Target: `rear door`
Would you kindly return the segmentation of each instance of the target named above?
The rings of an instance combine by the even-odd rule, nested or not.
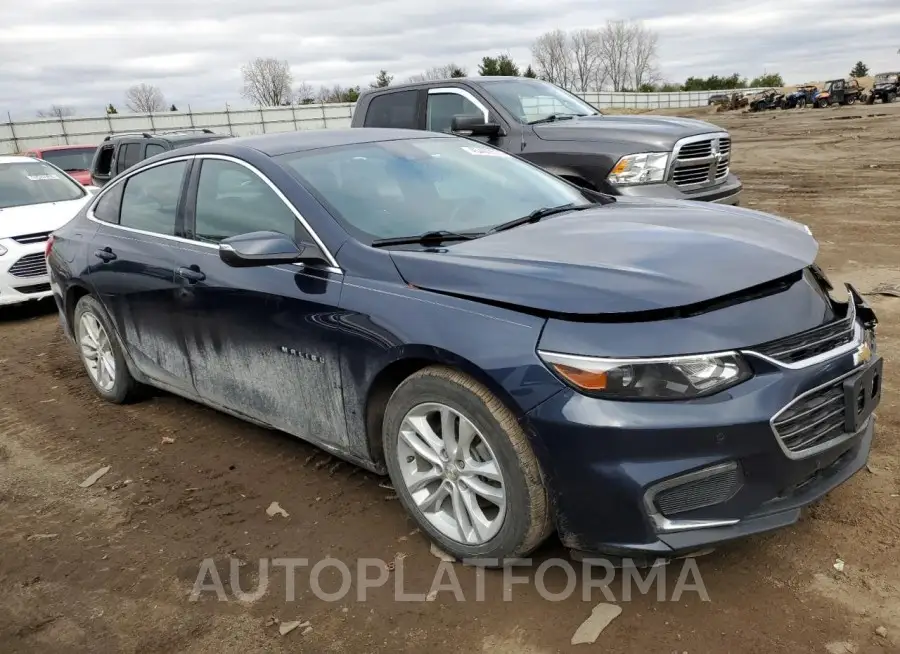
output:
[[[187,211],[187,233],[193,240],[193,246],[176,250],[176,276],[180,289],[177,313],[183,320],[186,347],[197,391],[204,400],[311,441],[345,449],[349,440],[344,416],[340,372],[341,323],[336,320],[344,275],[331,265],[286,265],[240,268],[229,267],[219,258],[217,242],[228,237],[260,230],[277,231],[293,237],[298,242],[316,243],[317,239],[277,188],[260,172],[248,164],[228,157],[198,157],[190,187]]]
[[[174,280],[174,254],[183,242],[183,195],[192,161],[186,158],[148,167],[107,187],[87,216],[100,224],[89,249],[90,271],[87,277],[96,295],[112,318],[123,341],[141,372],[172,391],[192,394],[193,389],[179,321],[175,315],[180,287]]]
[[[132,167],[141,161],[143,157],[144,142],[140,140],[135,140],[127,139],[119,142],[117,151],[115,165],[115,174],[119,174]]]
[[[363,123],[364,127],[414,129],[425,129],[425,122],[423,106],[425,93],[425,89],[408,89],[378,94],[369,101]]]

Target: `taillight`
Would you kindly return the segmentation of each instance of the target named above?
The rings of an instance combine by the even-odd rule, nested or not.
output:
[[[46,243],[45,250],[45,257],[49,257],[51,253],[54,242],[54,235],[50,234]]]

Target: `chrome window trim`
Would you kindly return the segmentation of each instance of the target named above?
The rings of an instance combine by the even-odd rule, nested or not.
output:
[[[156,167],[181,161],[212,159],[227,161],[243,166],[255,174],[269,186],[289,209],[310,235],[326,257],[330,265],[324,266],[310,267],[302,263],[291,264],[299,267],[326,271],[336,274],[344,274],[334,257],[302,215],[275,185],[268,178],[252,165],[237,158],[228,155],[210,154],[195,154],[175,157],[151,164],[138,169],[124,172],[121,178],[117,178],[103,187],[101,191],[94,197],[86,213],[86,217],[94,222],[124,231],[168,240],[179,243],[202,247],[218,251],[218,245],[176,236],[156,233],[107,222],[96,218],[93,210],[108,191],[121,184],[134,175]]]
[[[787,458],[795,461],[805,459],[814,456],[857,437],[869,428],[875,416],[874,411],[866,420],[857,432],[851,433],[841,431],[838,436],[816,446],[796,452],[790,450],[783,442],[775,426],[775,420],[795,404],[812,395],[824,389],[839,383],[858,373],[866,366],[863,364],[846,373],[819,385],[795,397],[777,412],[769,421],[770,428],[780,448]]]
[[[432,88],[428,90],[428,95],[449,94],[455,94],[464,97],[478,107],[482,112],[485,122],[489,122],[489,110],[477,97],[467,90],[455,87],[440,87],[438,88]],[[426,122],[427,120],[427,116],[428,108],[426,102]]]
[[[650,520],[657,533],[668,533],[689,530],[732,526],[740,522],[740,519],[703,520],[689,520],[669,519],[661,514],[655,504],[655,498],[660,492],[695,481],[707,478],[731,470],[735,469],[739,466],[735,460],[721,464],[716,465],[665,480],[648,488],[644,495],[644,506]]]

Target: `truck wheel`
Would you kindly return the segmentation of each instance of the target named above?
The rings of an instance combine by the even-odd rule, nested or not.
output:
[[[84,295],[77,303],[74,313],[74,333],[80,356],[86,371],[98,394],[107,401],[118,404],[123,404],[133,400],[138,396],[138,384],[130,373],[118,339],[103,307],[96,299],[89,295]]]
[[[848,96],[846,99],[846,104],[848,105],[852,105],[856,103],[857,98],[854,94],[853,96]]]
[[[819,108],[827,108],[829,105],[828,101],[825,99],[820,99],[816,103]]]
[[[897,96],[898,95],[894,92],[890,92],[887,96],[887,102],[891,103],[895,101]]]
[[[543,542],[552,530],[550,503],[539,465],[528,438],[513,413],[484,386],[464,373],[442,366],[430,366],[409,377],[392,394],[385,412],[383,435],[386,464],[398,498],[423,531],[443,550],[458,559],[478,559],[491,568],[503,564],[500,559],[526,556]]]

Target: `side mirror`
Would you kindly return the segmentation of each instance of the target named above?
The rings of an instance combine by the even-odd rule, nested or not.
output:
[[[222,261],[233,267],[252,267],[294,263],[298,263],[311,258],[317,258],[317,247],[305,245],[298,245],[290,238],[282,233],[270,231],[259,231],[226,238],[219,242],[219,255]]]
[[[488,136],[493,137],[499,135],[501,131],[501,126],[496,123],[487,123],[482,115],[454,115],[451,121],[451,131],[455,133],[458,132],[467,132],[474,136]]]

